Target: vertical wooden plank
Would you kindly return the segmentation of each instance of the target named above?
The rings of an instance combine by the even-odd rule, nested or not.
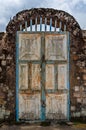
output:
[[[37,16],[35,19],[35,31],[37,31]]]
[[[45,33],[47,30],[47,18],[45,18]]]
[[[67,43],[68,57],[68,61],[67,74],[67,79],[68,83],[67,81],[68,94],[68,107],[67,105],[68,113],[67,111],[68,122],[70,119],[70,77],[69,73],[70,69],[70,63],[69,65],[70,59],[70,35],[68,31],[67,36]]]
[[[19,90],[24,90],[28,89],[28,64],[21,64],[20,62],[19,67]]]
[[[22,31],[22,25],[20,25],[20,31]]]
[[[46,77],[45,75],[46,79],[45,84],[45,88],[48,89],[53,90],[55,87],[55,82],[54,69],[54,64],[46,64]]]
[[[50,33],[52,30],[52,18],[50,18]]]
[[[58,67],[58,90],[67,89],[67,64],[59,64]]]
[[[27,21],[25,21],[25,31],[27,31]]]
[[[42,31],[42,17],[40,17],[40,31]]]
[[[55,27],[54,31],[56,32],[57,23],[57,19],[55,19]]]
[[[30,19],[30,31],[32,31],[32,19]]]

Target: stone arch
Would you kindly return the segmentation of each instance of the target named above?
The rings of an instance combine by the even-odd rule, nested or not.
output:
[[[33,21],[33,25],[35,22],[35,17],[40,18],[40,15],[43,19],[43,23],[44,21],[45,16],[47,19],[47,23],[48,25],[50,21],[49,21],[51,17],[53,22],[52,24],[54,25],[54,22],[56,18],[58,22],[57,26],[60,26],[58,25],[60,20],[62,23],[62,31],[63,29],[63,25],[66,24],[67,28],[67,30],[73,34],[75,36],[80,36],[81,38],[81,29],[78,23],[73,16],[72,16],[66,12],[61,10],[58,10],[47,8],[48,9],[44,8],[34,8],[29,10],[24,10],[16,14],[16,16],[14,16],[12,20],[11,19],[6,28],[7,33],[9,33],[13,35],[15,35],[16,31],[20,30],[19,29],[20,24],[24,25],[23,26],[23,29],[25,25],[25,21],[28,21],[28,26],[30,25],[29,22],[30,24],[30,19],[34,20]],[[39,24],[39,20],[38,18],[38,22]]]

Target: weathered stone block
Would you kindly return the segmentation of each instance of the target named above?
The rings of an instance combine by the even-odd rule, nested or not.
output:
[[[80,112],[76,112],[75,115],[75,117],[80,117],[81,113],[80,115]]]
[[[86,116],[86,110],[82,110],[81,113],[82,116]]]
[[[2,54],[0,57],[1,61],[3,59],[4,61],[5,57],[5,54]]]
[[[0,119],[4,119],[4,115],[1,111],[0,114]]]
[[[83,98],[86,98],[86,92],[83,92],[82,95]]]
[[[86,98],[83,98],[83,104],[86,104]]]
[[[10,115],[10,111],[8,110],[6,110],[5,113],[6,116]]]
[[[73,95],[73,96],[78,98],[79,97],[82,95],[80,93],[76,93],[76,91]]]
[[[75,91],[79,91],[79,86],[75,86],[75,90],[74,88]]]
[[[86,74],[83,74],[83,80],[86,80]]]
[[[12,58],[12,56],[8,55],[6,59],[9,60],[13,59]]]
[[[2,60],[1,65],[4,66],[6,65],[6,60]]]
[[[78,75],[77,80],[80,80],[80,77]]]
[[[0,72],[2,72],[2,68],[0,66]]]
[[[81,98],[77,98],[77,102],[80,103],[82,102],[82,99]]]
[[[80,117],[81,113],[79,112],[73,112],[72,115],[72,117]]]
[[[76,106],[75,108],[75,106],[71,106],[71,111],[75,111]]]
[[[5,112],[5,108],[3,107],[1,108],[0,109],[0,119],[4,119]]]

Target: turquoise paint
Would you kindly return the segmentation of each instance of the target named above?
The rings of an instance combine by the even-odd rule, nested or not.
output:
[[[45,18],[45,33],[47,30],[47,18]]]
[[[36,60],[38,61],[33,60],[35,61],[27,60],[19,60],[20,63],[26,63],[37,64],[41,64],[40,61]]]
[[[42,77],[41,84],[41,121],[44,121],[46,118],[45,113],[46,115],[46,110],[45,105],[46,101],[45,88],[45,65],[44,58],[45,60],[44,55],[45,49],[44,51],[45,47],[45,42],[44,35],[42,32],[41,43],[41,58],[42,56],[41,63],[41,79]]]
[[[42,30],[42,17],[40,17],[40,33]]]
[[[50,20],[50,33],[52,30],[52,17]]]
[[[68,91],[68,110],[67,117],[68,115],[68,120],[70,120],[70,77],[69,73],[70,69],[70,63],[69,65],[70,61],[70,35],[68,31],[67,35],[68,33],[68,41],[67,39],[68,47],[68,85],[67,83]]]
[[[19,71],[18,58],[19,53],[18,44],[18,34],[17,32],[16,39],[16,121],[19,121],[19,98],[18,94],[19,92],[18,93],[19,81]]]

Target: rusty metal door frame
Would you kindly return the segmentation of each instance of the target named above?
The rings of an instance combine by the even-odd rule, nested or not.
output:
[[[41,55],[42,59],[41,60],[42,70],[41,74],[42,78],[42,83],[46,82],[45,81],[45,63],[43,61],[44,48],[45,48],[44,44],[45,40],[44,38],[44,34],[60,34],[58,35],[63,34],[63,35],[66,34],[67,36],[67,57],[68,61],[67,63],[68,67],[67,68],[68,74],[67,79],[68,77],[67,86],[68,91],[67,104],[67,120],[71,119],[70,118],[70,95],[69,90],[70,90],[69,75],[69,58],[70,52],[69,37],[69,32],[31,32],[31,34],[37,34],[35,33],[40,34],[41,34],[41,43],[42,47],[41,48]],[[19,32],[17,32],[16,41],[16,120],[19,121],[19,94],[18,96],[19,90],[19,34],[28,33],[30,34],[30,32],[17,31]],[[42,99],[41,111],[40,120],[42,121],[46,120],[45,109],[45,101],[46,99],[44,87],[40,87],[42,88],[41,93],[41,101]]]

